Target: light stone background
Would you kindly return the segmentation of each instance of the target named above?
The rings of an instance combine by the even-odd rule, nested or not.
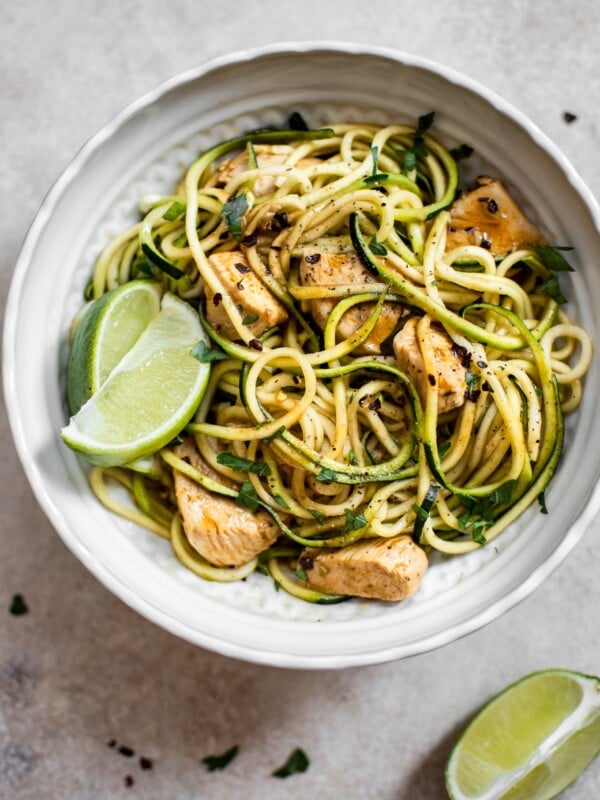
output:
[[[132,798],[179,800],[202,798],[434,800],[445,797],[442,766],[459,731],[480,704],[508,683],[533,670],[557,665],[600,674],[600,639],[598,632],[600,542],[593,527],[573,554],[529,599],[484,629],[438,651],[401,662],[339,672],[284,671],[237,662],[186,644],[141,618],[108,593],[68,552],[37,506],[20,467],[3,412],[1,420],[0,625],[0,798],[19,800]],[[600,193],[599,124],[600,79],[599,74],[600,6],[596,0],[409,2],[402,0],[273,2],[174,0],[150,1],[25,0],[2,3],[0,34],[1,293],[4,299],[23,235],[47,189],[85,140],[127,103],[165,78],[218,54],[270,42],[319,38],[361,41],[404,49],[445,63],[487,84],[526,112],[565,151],[596,194]],[[304,748],[312,760],[308,772],[281,781],[269,775],[297,745]],[[600,798],[600,760],[563,794],[567,800]],[[227,770],[208,774],[200,759],[239,744],[239,755]],[[155,761],[150,772],[106,746],[112,737]],[[31,611],[24,617],[11,616],[7,609],[15,592],[23,592]],[[561,118],[567,109],[579,117],[569,126]],[[123,782],[128,773],[136,782],[128,789]]]

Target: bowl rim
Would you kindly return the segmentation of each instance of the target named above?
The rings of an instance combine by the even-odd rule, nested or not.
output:
[[[335,655],[303,655],[259,649],[194,630],[140,596],[107,570],[69,531],[67,520],[50,495],[28,451],[24,428],[17,403],[15,338],[20,302],[33,252],[61,196],[104,142],[114,136],[129,120],[176,88],[194,81],[218,69],[241,64],[269,56],[326,53],[377,57],[430,72],[455,85],[473,92],[524,130],[537,146],[550,156],[587,207],[596,230],[600,233],[600,207],[582,178],[558,146],[526,115],[494,91],[456,70],[422,56],[382,46],[331,40],[274,43],[221,55],[171,76],[126,105],[86,141],[51,185],[28,229],[15,265],[6,302],[3,343],[3,387],[9,425],[19,458],[38,503],[65,544],[105,587],[144,617],[181,638],[224,655],[271,666],[315,669],[338,668],[380,663],[419,654],[440,647],[477,630],[500,616],[532,593],[558,566],[581,538],[600,508],[600,481],[594,486],[586,505],[568,529],[560,543],[545,560],[538,564],[526,580],[474,616],[418,641],[392,646],[374,652],[346,653]]]

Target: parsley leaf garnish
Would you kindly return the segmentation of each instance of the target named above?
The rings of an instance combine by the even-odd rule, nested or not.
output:
[[[318,523],[323,523],[325,519],[325,514],[322,512],[318,510],[314,509],[308,509],[308,510]]]
[[[216,461],[220,464],[236,471],[249,473],[253,473],[259,476],[264,477],[268,476],[272,473],[269,465],[264,462],[256,462],[243,458],[239,457],[232,453],[228,452],[222,452],[217,455]]]
[[[476,391],[476,387],[480,380],[480,376],[473,372],[467,371],[465,375],[465,381],[467,385],[467,390],[466,395],[469,400],[475,400],[476,396],[475,391]]]
[[[297,568],[294,574],[297,578],[303,581],[308,582],[308,576],[305,570],[301,568]]]
[[[427,156],[427,151],[424,145],[424,134],[431,126],[434,120],[435,112],[430,112],[418,118],[418,124],[413,136],[413,147],[400,152],[403,159],[403,172],[406,173],[415,169],[417,165],[417,159]]]
[[[344,512],[346,520],[344,527],[342,529],[342,534],[348,533],[352,531],[360,530],[367,525],[367,519],[362,511],[356,514],[349,508],[345,508]]]
[[[257,511],[259,507],[259,502],[257,493],[253,486],[249,480],[245,480],[240,488],[237,497],[238,504],[249,509],[253,512]]]
[[[295,748],[290,755],[284,765],[283,765],[272,773],[273,776],[279,778],[286,778],[296,773],[302,773],[306,771],[310,763],[309,759],[304,751],[299,748]]]
[[[575,249],[569,246],[546,246],[531,244],[529,246],[536,254],[545,267],[553,272],[566,271],[575,271],[561,253]]]
[[[223,207],[221,214],[225,221],[226,226],[237,241],[241,241],[242,235],[242,216],[248,208],[248,201],[244,192],[226,203]]]
[[[190,354],[195,358],[202,363],[206,363],[228,359],[229,356],[222,350],[209,347],[203,340],[199,340],[190,350]]]
[[[163,213],[163,218],[168,221],[172,221],[178,218],[186,209],[186,205],[181,203],[178,201],[174,201],[167,210]]]
[[[214,755],[208,756],[202,759],[208,770],[209,771],[222,770],[230,764],[232,760],[236,757],[239,751],[239,747],[236,744],[221,755]]]
[[[545,497],[545,493],[543,490],[538,496],[538,500],[540,507],[540,511],[544,514],[548,514],[548,510],[546,504]]]
[[[317,480],[322,482],[335,481],[337,480],[337,473],[333,470],[329,468],[322,468],[316,476]]]
[[[283,497],[279,494],[273,496],[274,501],[281,507],[285,509],[285,510],[289,510],[290,506],[289,505]]]
[[[258,320],[260,317],[256,314],[247,314],[242,320],[242,324],[244,325],[248,325],[252,324]]]
[[[542,292],[548,295],[551,299],[555,300],[558,304],[564,304],[567,302],[567,298],[563,294],[560,288],[558,276],[553,272],[549,277],[538,285],[538,289]]]

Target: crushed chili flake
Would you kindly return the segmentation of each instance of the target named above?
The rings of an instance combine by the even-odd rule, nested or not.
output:
[[[489,213],[496,213],[498,210],[498,205],[495,199],[491,198],[488,201],[487,205]]]
[[[153,767],[153,760],[147,757],[141,756],[139,760],[139,763],[142,770],[151,770]]]
[[[125,786],[129,788],[133,786],[135,782],[133,776],[129,775],[125,775],[124,782]]]
[[[314,559],[308,556],[304,556],[299,559],[299,564],[302,569],[307,570],[311,570],[314,565]]]
[[[468,350],[464,347],[456,343],[453,343],[451,349],[452,354],[459,359],[462,365],[467,369],[471,366],[472,357]]]
[[[368,409],[374,411],[378,411],[381,407],[381,399],[377,398],[369,404]]]
[[[251,268],[247,266],[240,262],[236,262],[234,266],[241,274],[246,274],[250,272]]]
[[[263,350],[263,346],[261,342],[257,339],[251,339],[249,343],[249,347],[258,351],[262,351]]]
[[[577,120],[577,115],[567,111],[566,110],[563,114],[563,120],[568,124],[569,124]]]
[[[435,375],[431,374],[428,374],[428,380],[431,386],[435,386],[436,384],[436,379]]]
[[[236,285],[238,290],[243,291],[245,288],[243,284],[243,280],[240,280]]]
[[[310,254],[305,256],[305,259],[307,263],[313,264],[318,262],[321,258],[321,254],[319,253],[313,253],[315,254]]]
[[[483,237],[480,243],[481,247],[487,250],[491,250],[491,244],[492,244],[490,240],[484,237]]]
[[[222,294],[220,293],[215,293],[215,294],[213,298],[213,304],[216,308],[219,305],[222,299]]]
[[[122,745],[118,747],[118,752],[125,757],[132,757],[135,755],[135,751],[131,748],[127,746],[123,745]]]

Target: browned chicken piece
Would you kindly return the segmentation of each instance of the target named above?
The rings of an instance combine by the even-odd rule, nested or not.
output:
[[[375,282],[375,278],[363,265],[355,253],[341,253],[313,252],[305,254],[301,261],[299,270],[301,283],[306,286],[347,285]],[[382,342],[393,333],[406,309],[401,303],[385,302],[375,327],[367,340],[354,351],[358,354],[380,354]],[[337,328],[337,340],[343,341],[349,338],[372,314],[376,306],[376,302],[367,302],[353,307],[344,314]],[[331,313],[340,298],[330,298],[309,300],[310,312],[320,329],[324,329]]]
[[[277,166],[283,164],[295,148],[287,145],[254,145],[258,167]],[[244,150],[237,155],[220,163],[216,170],[216,179],[219,184],[225,184],[242,172],[249,169],[249,158],[247,150]],[[257,178],[254,184],[253,193],[257,196],[262,196],[273,193],[276,189],[276,175],[262,175]],[[295,166],[301,169],[322,163],[319,159],[310,157],[299,160]]]
[[[301,553],[298,564],[306,573],[310,587],[324,593],[348,595],[390,601],[403,600],[416,592],[428,565],[426,554],[408,535],[385,539],[367,539],[340,549],[326,549],[308,548]]]
[[[416,387],[422,403],[425,404],[428,386],[437,382],[438,392],[438,413],[442,414],[464,404],[466,388],[466,368],[461,361],[460,357],[453,349],[453,342],[445,332],[433,326],[430,329],[436,367],[435,375],[431,375],[426,372],[417,334],[418,319],[412,317],[394,338],[393,347],[400,369],[408,374]]]
[[[446,248],[448,251],[461,246],[470,245],[482,246],[489,250],[495,257],[504,257],[509,253],[531,244],[543,244],[545,240],[540,232],[527,217],[511,197],[501,182],[482,175],[477,180],[477,186],[457,199],[451,207]]]
[[[244,255],[240,251],[216,252],[208,257],[208,262],[215,271],[227,292],[239,308],[242,316],[257,316],[256,320],[246,326],[255,337],[259,336],[266,330],[285,321],[288,315],[284,307],[252,271]],[[218,332],[232,339],[238,339],[239,335],[231,323],[219,297],[206,285],[206,315],[208,320]]]
[[[174,481],[177,504],[182,518],[184,531],[191,546],[208,562],[218,567],[235,567],[243,565],[273,544],[279,535],[279,528],[266,512],[260,511],[255,514],[239,505],[233,500],[211,493],[182,473],[174,471]],[[173,450],[178,457],[186,460],[206,475],[227,485],[233,485],[211,469],[201,457],[192,441],[187,440]]]

